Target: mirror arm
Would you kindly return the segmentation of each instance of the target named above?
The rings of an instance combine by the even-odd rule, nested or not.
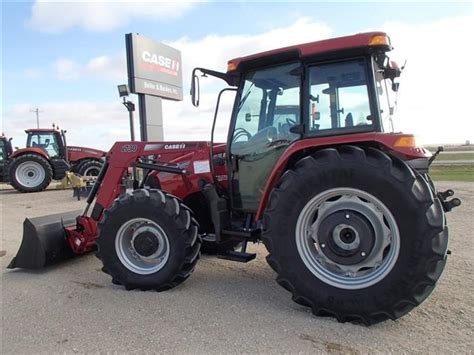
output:
[[[238,82],[238,75],[220,72],[198,67],[199,68],[194,68],[192,74],[193,76],[196,75],[196,71],[200,71],[202,74],[206,75],[210,75],[223,80],[230,86],[237,86]]]

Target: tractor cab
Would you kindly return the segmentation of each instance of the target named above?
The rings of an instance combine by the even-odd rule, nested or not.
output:
[[[194,105],[199,104],[197,71],[217,77],[238,89],[231,119],[227,151],[232,209],[250,213],[258,210],[263,190],[277,162],[290,145],[306,139],[353,135],[354,134],[393,132],[392,115],[395,109],[393,97],[398,88],[396,81],[401,72],[386,54],[391,48],[389,37],[382,32],[373,32],[331,40],[310,43],[229,60],[227,73],[220,73],[201,68],[195,69],[191,90]]]
[[[0,163],[6,162],[8,158],[13,152],[13,150],[11,142],[11,137],[10,139],[6,137],[3,133],[0,137]]]
[[[0,182],[8,181],[7,180],[7,171],[8,159],[13,152],[12,144],[11,143],[11,139],[7,138],[3,133],[1,136],[0,134]]]
[[[38,148],[42,150],[47,153],[50,158],[57,158],[66,160],[67,158],[65,142],[65,132],[58,129],[59,128],[54,127],[53,129],[28,129],[24,131],[27,133],[27,141],[26,148]]]

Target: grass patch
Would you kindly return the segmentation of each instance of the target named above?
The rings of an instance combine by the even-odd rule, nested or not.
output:
[[[474,160],[474,152],[459,153],[455,154],[451,154],[448,152],[444,153],[444,152],[437,156],[436,160],[442,161],[451,160],[453,161],[458,160]]]
[[[443,181],[441,180],[450,181],[459,181],[474,182],[474,165],[450,165],[444,166],[432,165],[430,168],[430,175],[434,181]]]

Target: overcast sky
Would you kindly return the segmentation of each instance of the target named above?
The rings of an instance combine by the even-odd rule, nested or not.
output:
[[[464,143],[467,139],[474,143],[473,103],[473,7],[472,2],[424,2],[420,3],[350,2],[331,3],[327,2],[193,3],[176,1],[172,3],[103,1],[99,2],[80,2],[29,1],[25,2],[2,2],[2,130],[9,136],[14,136],[14,146],[24,146],[25,140],[23,129],[36,126],[35,114],[29,111],[39,107],[41,126],[50,126],[53,121],[68,130],[68,143],[108,149],[116,140],[128,140],[128,116],[118,97],[116,85],[127,82],[124,34],[132,32],[142,34],[180,49],[183,55],[185,101],[164,103],[164,127],[166,140],[208,140],[217,92],[224,85],[215,82],[203,83],[201,106],[196,110],[188,99],[190,72],[195,65],[225,71],[227,59],[294,44],[374,30],[388,31],[395,49],[390,55],[401,64],[408,61],[401,79],[395,128],[399,131],[416,133],[422,143]],[[219,117],[218,136],[223,138],[229,118],[225,111]]]

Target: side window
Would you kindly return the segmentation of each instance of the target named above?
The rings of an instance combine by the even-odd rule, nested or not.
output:
[[[340,63],[334,63],[315,66],[310,68],[310,108],[309,129],[314,133],[332,130],[344,130],[354,129],[354,127],[364,130],[364,127],[370,130],[372,125],[368,91],[366,79],[366,70],[365,61],[361,59]]]
[[[281,145],[286,145],[298,138],[298,134],[291,133],[291,127],[300,123],[300,74],[293,74],[293,70],[299,68],[300,64],[291,64],[249,73],[245,76],[245,80],[240,100],[231,146],[231,153],[237,155],[245,155],[263,153]]]

